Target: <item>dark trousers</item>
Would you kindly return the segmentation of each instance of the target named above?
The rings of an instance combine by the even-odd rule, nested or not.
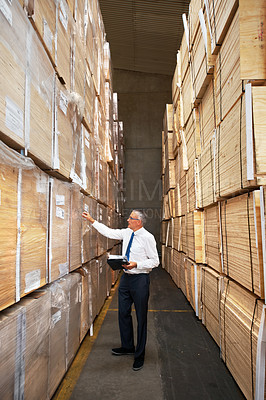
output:
[[[137,274],[131,275],[124,273],[121,278],[119,288],[119,324],[122,348],[123,347],[130,349],[134,347],[134,339],[133,326],[131,313],[131,309],[133,302],[136,311],[136,315],[138,324],[137,329],[137,345],[135,351],[135,358],[142,357],[144,358],[145,352],[145,348],[147,337],[147,314],[148,310],[149,288],[150,281],[149,274]]]

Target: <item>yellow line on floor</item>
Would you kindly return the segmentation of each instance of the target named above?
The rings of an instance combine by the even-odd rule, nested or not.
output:
[[[91,351],[94,343],[99,333],[101,327],[111,303],[114,294],[117,288],[119,281],[119,279],[111,291],[110,295],[105,302],[103,307],[100,313],[95,320],[93,327],[93,336],[89,336],[89,333],[87,334],[82,343],[71,365],[58,388],[53,397],[52,400],[69,400],[76,384],[84,366]]]
[[[187,313],[194,312],[194,310],[153,310],[149,309],[148,312],[166,312],[181,313]],[[118,312],[118,309],[110,309],[109,307],[108,311],[113,311]],[[134,309],[131,311],[135,311]]]

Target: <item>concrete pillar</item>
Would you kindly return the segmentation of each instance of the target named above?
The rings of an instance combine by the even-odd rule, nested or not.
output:
[[[172,77],[163,75],[141,73],[115,69],[113,82],[114,84],[114,92],[118,92],[118,100],[119,120],[123,121],[124,127],[125,155],[125,178],[124,182],[126,199],[125,204],[125,217],[129,214],[132,209],[140,209],[144,211],[147,217],[146,228],[155,235],[159,251],[160,235],[161,205],[162,192],[161,177],[161,135],[163,123],[163,117],[166,103],[171,103],[171,85]]]

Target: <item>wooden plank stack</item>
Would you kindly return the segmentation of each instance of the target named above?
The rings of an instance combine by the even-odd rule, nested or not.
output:
[[[233,1],[217,0],[200,2],[191,0],[188,16],[183,16],[184,34],[178,54],[176,67],[172,82],[173,118],[174,129],[179,131],[178,147],[170,149],[163,146],[163,152],[174,155],[175,171],[175,216],[169,212],[169,200],[163,202],[163,244],[165,256],[163,262],[175,282],[190,302],[196,313],[221,349],[223,359],[247,399],[265,399],[265,369],[264,338],[266,328],[265,321],[265,262],[266,258],[265,235],[265,142],[266,120],[265,108],[266,100],[266,64],[265,33],[261,27],[265,25],[266,3],[260,0],[254,9],[247,0]],[[173,218],[173,240],[167,244],[167,231]],[[164,174],[164,197],[172,190]],[[171,266],[165,264],[170,261]]]
[[[118,276],[106,265],[107,253],[121,254],[121,246],[117,241],[104,238],[81,217],[82,211],[88,211],[96,219],[113,228],[121,227],[123,212],[123,183],[124,159],[123,124],[118,118],[118,97],[113,95],[111,56],[106,38],[98,1],[33,1],[14,0],[2,4],[0,14],[0,167],[0,236],[1,244],[0,267],[0,340],[2,345],[8,339],[10,345],[1,346],[0,375],[0,392],[5,398],[50,399],[72,361],[81,342],[88,331],[92,333],[94,321]]]

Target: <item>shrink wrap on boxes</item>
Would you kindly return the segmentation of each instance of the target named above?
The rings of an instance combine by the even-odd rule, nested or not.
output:
[[[97,196],[96,185],[96,173],[95,169],[97,165],[96,162],[97,158],[96,147],[94,138],[84,126],[82,126],[82,134],[84,157],[84,163],[85,169],[84,167],[83,184],[83,188],[86,193],[91,195],[95,197]]]
[[[98,203],[97,206],[97,221],[104,224],[104,225],[108,225],[108,208],[103,205]],[[107,249],[107,237],[103,236],[102,234],[98,233],[97,240],[97,245],[98,243],[97,249],[98,247],[97,254],[98,256],[102,255]]]
[[[107,204],[107,164],[104,159],[103,155],[100,149],[98,148],[97,150],[95,166],[95,173],[96,181],[95,183],[96,187],[97,199],[101,201],[102,203]]]
[[[71,203],[70,226],[70,272],[81,266],[82,262],[82,223],[83,201],[83,196],[78,185],[72,183],[71,188]]]
[[[48,397],[51,399],[66,371],[66,341],[67,337],[66,334],[68,310],[68,294],[65,289],[65,280],[57,280],[47,287],[51,294],[51,321],[49,333],[49,363],[48,386]]]
[[[48,227],[47,223],[48,211],[48,176],[34,165],[31,160],[22,156],[2,143],[0,143],[1,173],[0,181],[1,203],[0,207],[1,223],[0,235],[2,238],[0,272],[1,276],[0,305],[0,309],[7,307],[29,292],[42,286],[47,282],[47,239]]]
[[[98,290],[97,303],[98,301],[97,310],[97,314],[99,313],[102,307],[107,296],[107,272],[109,268],[107,264],[107,253],[106,253],[102,255],[96,260],[96,263],[98,271]]]
[[[96,259],[94,259],[89,262],[86,266],[89,270],[91,275],[91,286],[92,306],[92,320],[94,321],[99,312],[98,303],[98,298],[99,294],[98,292],[99,282],[98,263]]]
[[[0,322],[1,351],[0,372],[0,386],[1,398],[5,399],[22,398],[32,400],[36,399],[47,400],[48,373],[49,353],[49,337],[51,298],[49,291],[42,291],[23,299],[20,303],[9,308],[1,313]],[[39,371],[38,375],[35,371]]]
[[[85,37],[85,0],[81,0],[79,1],[74,1],[74,8],[73,12],[74,20],[71,37],[71,53],[72,75],[71,90],[79,94],[84,101],[85,69],[86,44]]]
[[[68,301],[67,314],[67,321],[66,338],[67,342],[66,351],[66,369],[68,369],[79,347],[80,341],[80,323],[81,301],[81,278],[80,274],[76,273],[71,273],[62,278],[65,281]]]
[[[55,121],[54,146],[53,169],[58,173],[68,179],[70,178],[81,186],[83,185],[84,167],[84,163],[82,143],[82,128],[81,121],[83,117],[84,109],[84,103],[81,97],[76,93],[67,91],[57,78],[56,82],[55,95]]]
[[[49,283],[61,277],[69,272],[69,238],[70,216],[70,204],[71,186],[70,184],[59,180],[55,178],[50,178],[50,200],[49,233]]]
[[[26,76],[25,99],[25,133],[26,149],[34,160],[46,169],[52,167],[53,129],[53,103],[55,75],[53,67],[36,33],[31,25],[28,27],[27,40],[27,67]]]
[[[38,33],[41,38],[47,52],[53,63],[55,65],[56,49],[57,44],[56,39],[56,23],[57,9],[58,5],[57,1],[53,0],[46,2],[39,0],[23,0],[24,6],[26,9],[29,17],[32,19],[34,27]]]
[[[94,115],[95,99],[96,95],[93,81],[92,77],[91,72],[87,64],[86,63],[85,80],[85,105],[84,120],[86,125],[91,133],[93,133],[94,129]]]
[[[88,266],[84,266],[76,271],[81,274],[81,285],[82,289],[81,294],[81,308],[80,329],[80,344],[91,327],[93,322],[92,317],[92,301],[91,272]]]
[[[73,28],[74,21],[68,4],[66,0],[59,0],[58,4],[57,31],[57,43],[56,62],[56,66],[61,82],[65,84],[67,89],[70,90],[71,86],[71,35]]]
[[[0,14],[0,23],[1,27],[0,40],[0,62],[1,66],[0,83],[1,88],[0,103],[0,138],[17,149],[21,149],[25,147],[25,120],[24,115],[25,93],[25,89],[27,42],[27,34],[30,24],[21,6],[17,0],[10,3],[4,3]]]
[[[86,219],[83,219],[82,224],[82,231],[83,235],[82,244],[82,263],[86,263],[97,256],[97,237],[98,233],[97,232]],[[97,219],[97,202],[92,198],[84,195],[83,200],[83,210],[89,213],[93,218]]]

